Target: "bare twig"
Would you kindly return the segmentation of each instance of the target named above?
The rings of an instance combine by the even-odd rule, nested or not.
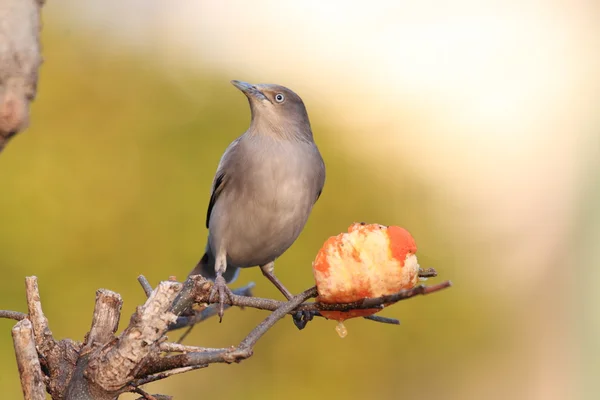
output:
[[[387,304],[392,304],[405,299],[420,295],[426,295],[449,287],[452,285],[450,281],[445,281],[439,284],[430,286],[419,285],[411,289],[401,291],[394,294],[375,298],[368,298],[356,302],[340,304],[335,304],[315,303],[318,309],[324,311],[347,311],[355,309],[360,309],[381,308]]]
[[[141,386],[153,382],[167,378],[171,376],[187,372],[198,369],[207,367],[209,365],[197,365],[193,366],[185,367],[173,369],[167,371],[148,375],[142,378],[135,380],[131,385],[137,386]]]
[[[178,344],[181,344],[189,335],[193,330],[195,326],[194,323],[187,327],[187,328],[177,341]],[[225,310],[232,306],[225,306],[224,309]]]
[[[192,326],[209,318],[217,314],[217,307],[214,305],[210,305],[210,306],[190,316],[179,316],[176,322],[169,327],[169,331],[173,330],[177,330],[185,327]],[[252,290],[255,286],[254,282],[250,282],[250,283],[243,287],[232,290],[232,293],[238,296],[248,297],[252,297]],[[231,307],[231,305],[226,305],[225,309]]]
[[[19,321],[24,319],[27,318],[27,314],[15,311],[5,310],[0,310],[0,318],[11,319]]]
[[[160,351],[167,352],[167,353],[172,352],[180,352],[184,353],[195,352],[220,351],[227,351],[233,348],[207,348],[195,346],[189,346],[178,343],[166,342],[162,342],[159,346]]]
[[[240,344],[238,347],[241,349],[247,349],[251,350],[255,344],[266,332],[269,329],[279,320],[289,313],[296,309],[301,303],[310,298],[317,296],[317,291],[316,287],[312,287],[289,300],[289,301],[280,307],[263,321],[255,328],[250,333]]]
[[[232,349],[223,349],[215,351],[208,351],[194,352],[165,357],[145,367],[142,371],[142,375],[153,374],[159,373],[173,369],[190,366],[206,366],[212,363],[226,363],[239,362],[249,357],[253,354],[253,347],[256,343],[275,323],[293,310],[308,298],[316,296],[317,292],[315,286],[289,300],[291,301],[282,304],[282,306],[271,314],[249,333],[247,337],[236,347]],[[139,386],[138,381],[134,386]]]
[[[418,275],[420,278],[424,278],[437,277],[437,272],[434,268],[422,269],[420,267],[418,274]]]
[[[383,304],[390,304],[419,295],[425,295],[450,287],[451,281],[445,281],[439,284],[430,286],[419,285],[411,289],[403,290],[391,295],[374,298],[370,298],[350,303],[343,303],[329,304],[317,302],[300,304],[297,308],[290,310],[290,314],[299,311],[347,311],[357,309],[383,308]],[[263,310],[274,311],[278,309],[283,305],[288,303],[269,299],[263,298],[232,295],[230,300],[227,296],[224,303],[237,306],[254,308]],[[208,294],[200,294],[196,300],[200,302],[209,302]]]
[[[32,323],[37,347],[40,352],[45,355],[46,353],[51,351],[55,344],[55,342],[51,332],[48,326],[48,321],[44,314],[42,309],[38,285],[36,276],[26,277],[26,294],[29,313],[29,317]]]
[[[381,309],[386,305],[392,304],[398,301],[420,295],[428,294],[449,287],[452,282],[446,281],[437,285],[427,286],[420,285],[408,290],[403,290],[390,296],[368,299],[364,299],[360,301],[351,303],[328,304],[319,302],[302,304],[296,309],[291,311],[290,314],[295,314],[299,311],[303,312],[307,317],[303,324],[297,325],[299,329],[303,329],[307,322],[311,320],[314,316],[322,317],[319,311],[349,311],[355,309],[363,309],[370,308]],[[262,298],[244,296],[240,296],[235,294],[228,298],[224,299],[227,304],[241,307],[247,307],[265,310],[274,311],[281,307],[285,302]],[[190,317],[179,317],[176,324],[174,324],[168,329],[173,330],[188,326],[192,327],[194,323],[194,316]],[[377,316],[364,317],[376,322],[399,325],[400,321],[393,319]],[[196,295],[195,301],[199,303],[207,303],[210,301],[207,290],[200,290]],[[191,330],[191,328],[179,339],[180,343]],[[425,273],[430,274],[436,273],[434,269],[428,269]]]
[[[400,325],[400,321],[396,319],[390,318],[375,315],[371,315],[369,316],[365,316],[364,319],[387,324]]]
[[[14,347],[21,381],[21,385],[25,400],[45,400],[46,396],[46,392],[39,360],[35,345],[35,341],[32,323],[27,319],[22,319],[13,327],[12,332]]]
[[[139,275],[137,279],[138,279],[138,281],[142,287],[146,295],[146,297],[149,297],[151,294],[153,290],[153,289],[146,277],[143,275]]]
[[[157,394],[150,394],[138,387],[136,387],[131,389],[131,392],[137,393],[143,396],[137,399],[138,400],[170,400],[174,397],[165,395]]]
[[[400,325],[400,321],[397,319],[380,316],[374,315],[371,315],[363,317],[364,319],[369,320],[380,323],[396,325]],[[310,316],[308,320],[312,320],[315,317],[324,317],[320,312],[316,311],[307,311],[307,312]],[[304,325],[307,325],[305,324],[302,326],[298,328],[303,329]]]

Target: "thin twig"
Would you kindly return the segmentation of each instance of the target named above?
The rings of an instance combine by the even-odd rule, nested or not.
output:
[[[0,310],[0,318],[11,319],[19,321],[24,319],[27,318],[27,314],[15,311],[5,310]]]
[[[135,387],[131,389],[130,392],[135,393],[142,395],[143,396],[139,399],[152,400],[156,400],[156,398],[152,395],[146,392],[140,388],[139,387]]]
[[[158,400],[171,400],[174,398],[171,396],[159,394],[155,394],[149,395],[148,393],[148,396],[152,396],[151,398]],[[144,400],[148,398],[143,396],[137,399],[135,400]]]
[[[195,313],[194,315],[188,316],[179,316],[176,323],[171,325],[169,328],[169,331],[173,330],[177,330],[185,327],[192,326],[207,319],[216,315],[217,313],[217,305],[210,305],[204,309]],[[232,290],[232,293],[237,296],[250,297],[252,296],[252,290],[255,286],[254,282],[250,282],[250,283],[243,287]],[[232,306],[229,304],[225,306],[225,310],[226,309]],[[181,342],[183,338],[180,338],[179,342]]]
[[[390,304],[419,295],[425,295],[451,286],[451,281],[446,281],[436,285],[428,286],[420,285],[408,290],[403,290],[392,295],[375,298],[363,299],[359,301],[350,303],[329,304],[316,302],[300,304],[296,309],[292,310],[289,314],[295,314],[299,311],[304,312],[309,317],[306,323],[315,316],[322,317],[319,310],[330,311],[349,311],[355,309],[364,309],[368,308],[381,309],[386,305]],[[274,311],[282,307],[286,302],[263,298],[244,296],[235,294],[225,299],[228,306],[247,307],[271,311]],[[206,311],[207,316],[214,315],[214,309],[212,306],[192,316],[180,316],[175,324],[170,325],[169,330],[176,330],[187,326],[194,327],[196,317],[201,322],[204,318],[202,313]],[[377,322],[398,325],[400,321],[393,319],[377,316],[371,316],[365,318]],[[210,299],[208,297],[209,290],[205,287],[197,293],[195,301],[208,303]],[[191,329],[190,327],[178,341],[181,342],[189,333]],[[428,269],[423,273],[430,274],[435,273],[434,269]],[[210,312],[206,310],[213,308]],[[304,328],[305,323],[300,329]]]
[[[299,311],[346,311],[358,309],[382,308],[384,304],[390,304],[419,295],[425,295],[450,287],[451,281],[445,281],[439,284],[430,286],[419,285],[411,289],[403,290],[391,295],[374,298],[363,299],[357,302],[329,304],[317,302],[307,303],[301,304],[297,307],[289,312],[290,314]],[[281,308],[283,305],[288,303],[265,298],[251,297],[232,295],[231,298],[225,297],[225,303],[237,306],[254,308],[263,310],[274,311]],[[208,294],[200,296],[199,301],[208,302]],[[309,290],[317,290],[314,287]]]
[[[238,348],[243,349],[251,349],[255,344],[266,332],[269,329],[279,320],[289,313],[296,309],[298,305],[299,305],[308,299],[318,295],[316,287],[313,287],[292,298],[292,299],[276,310],[251,331],[249,335],[241,342]]]
[[[142,395],[142,397],[137,399],[138,400],[170,400],[174,397],[165,395],[157,394],[150,394],[138,387],[134,387],[129,391],[135,393]]]
[[[227,351],[233,348],[207,348],[195,346],[189,346],[171,342],[164,342],[159,345],[160,351],[167,352],[180,352],[184,353],[195,352],[220,351]]]
[[[419,285],[411,289],[401,291],[390,295],[373,298],[368,298],[354,302],[342,304],[333,304],[317,303],[315,304],[319,310],[334,311],[347,311],[357,309],[381,308],[386,304],[392,304],[405,299],[420,295],[426,295],[449,287],[452,285],[450,281],[446,281],[439,284],[430,286]]]
[[[419,268],[418,276],[421,278],[424,278],[437,277],[437,271],[433,268],[423,269]]]
[[[138,281],[142,287],[146,295],[146,297],[149,297],[151,294],[153,290],[152,286],[144,275],[139,275],[137,279],[138,279]]]
[[[162,358],[145,367],[142,371],[142,375],[159,373],[177,368],[189,366],[206,366],[212,363],[226,363],[239,362],[249,357],[253,354],[253,347],[260,338],[279,320],[289,313],[308,298],[317,296],[317,292],[315,286],[294,297],[288,302],[283,303],[281,307],[273,312],[246,336],[237,347],[230,349],[211,351],[194,352],[175,355]]]
[[[364,319],[370,320],[376,322],[383,323],[387,324],[400,325],[400,321],[396,319],[390,318],[375,315],[371,315],[369,316],[365,316]]]
[[[164,372],[157,373],[145,376],[142,378],[135,380],[131,385],[137,386],[141,386],[153,382],[167,378],[174,375],[183,373],[198,369],[207,367],[209,365],[195,365],[193,366],[183,367],[169,370]]]
[[[178,344],[181,344],[189,335],[193,330],[195,326],[195,323],[194,323],[190,325],[189,325],[185,331],[179,338],[177,341]],[[224,309],[225,310],[232,306],[225,306]]]
[[[151,365],[149,373],[153,373],[167,371],[173,368],[179,368],[183,366],[205,366],[212,363],[224,363],[239,362],[251,356],[253,352],[253,347],[260,338],[280,319],[286,315],[298,310],[312,311],[316,308],[329,310],[344,311],[355,309],[377,308],[389,303],[393,303],[413,296],[427,294],[449,287],[452,284],[448,281],[440,284],[428,287],[421,285],[409,290],[404,290],[391,295],[368,299],[346,304],[330,304],[316,303],[302,304],[306,299],[317,296],[317,287],[309,289],[285,303],[265,299],[251,298],[240,296],[231,296],[231,303],[241,303],[245,306],[252,307],[256,305],[266,308],[275,305],[279,305],[274,312],[270,315],[254,329],[250,333],[234,350],[226,351],[211,351],[195,352],[164,357]]]

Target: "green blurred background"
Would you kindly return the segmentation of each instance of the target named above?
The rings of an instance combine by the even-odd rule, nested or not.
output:
[[[502,143],[502,131],[481,146],[497,126],[483,125],[473,109],[473,124],[445,126],[440,136],[427,135],[449,116],[409,89],[382,96],[368,93],[372,72],[332,86],[323,80],[304,78],[298,69],[259,74],[248,59],[228,60],[229,68],[219,68],[208,55],[205,62],[157,42],[145,47],[120,39],[119,32],[71,21],[81,10],[47,3],[43,35],[44,62],[30,128],[12,141],[0,156],[0,308],[25,311],[24,276],[38,275],[44,309],[55,337],[81,340],[89,328],[96,290],[103,287],[120,293],[125,298],[121,328],[144,296],[135,278],[142,273],[154,284],[173,275],[183,278],[201,257],[206,238],[204,221],[211,181],[222,151],[249,125],[247,100],[228,82],[232,79],[285,84],[298,91],[306,102],[317,141],[327,165],[326,187],[299,241],[277,262],[277,274],[294,293],[313,285],[311,262],[322,243],[358,220],[406,227],[416,238],[421,267],[435,267],[441,275],[430,282],[452,279],[455,287],[439,293],[402,302],[380,314],[402,320],[402,326],[389,326],[358,319],[347,321],[348,337],[339,339],[333,321],[316,320],[300,333],[289,319],[281,322],[258,343],[252,358],[238,365],[215,365],[148,386],[148,391],[172,394],[177,398],[271,399],[336,398],[546,399],[595,398],[594,375],[600,372],[597,362],[598,307],[594,297],[577,296],[574,251],[583,265],[597,259],[598,213],[597,121],[592,113],[569,113],[562,122],[577,121],[570,130],[559,124],[542,136],[526,135],[546,125],[523,126],[520,134]],[[204,322],[186,339],[186,344],[215,347],[237,344],[267,313],[248,309],[228,311],[221,325],[215,319]],[[0,385],[5,399],[21,398],[10,335],[11,321],[0,319]],[[280,298],[278,292],[255,269],[243,271],[234,287],[255,281],[257,296]],[[323,70],[330,68],[333,56],[322,60]],[[280,55],[285,66],[293,62],[293,56]],[[152,37],[166,39],[168,32],[152,32]],[[461,126],[477,135],[464,137]],[[213,47],[219,47],[219,35],[212,38]],[[261,8],[280,7],[264,1]],[[587,92],[577,97],[587,105]]]

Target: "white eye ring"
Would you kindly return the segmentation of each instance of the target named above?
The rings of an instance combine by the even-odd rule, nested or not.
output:
[[[274,98],[276,102],[281,103],[285,100],[285,96],[281,93],[277,93]]]

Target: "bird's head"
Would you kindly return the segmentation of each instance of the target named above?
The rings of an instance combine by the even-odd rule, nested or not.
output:
[[[230,82],[247,96],[250,105],[252,117],[249,131],[258,134],[271,134],[287,138],[295,138],[305,140],[313,140],[308,115],[304,104],[301,98],[291,90],[283,86],[274,84],[252,84],[245,82],[234,80]]]

